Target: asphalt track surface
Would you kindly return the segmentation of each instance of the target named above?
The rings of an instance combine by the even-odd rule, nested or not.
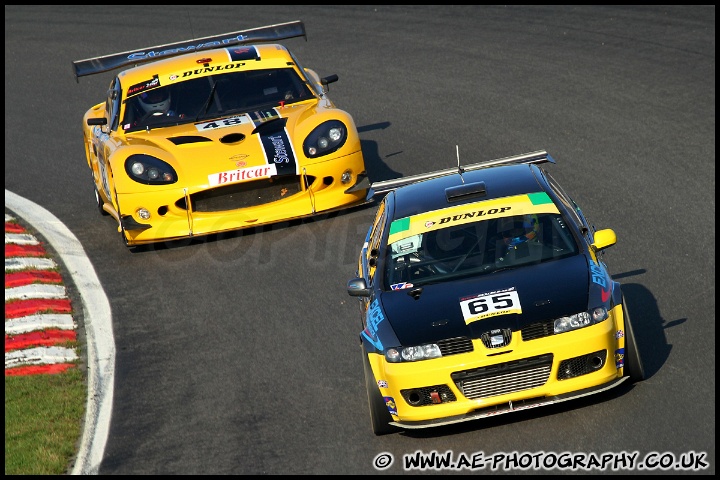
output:
[[[273,6],[66,6],[5,6],[5,189],[50,211],[78,240],[110,302],[115,353],[112,411],[100,465],[90,465],[99,474],[408,474],[402,459],[416,452],[466,454],[569,452],[581,454],[702,454],[709,467],[684,473],[715,474],[715,6]],[[573,402],[448,427],[375,437],[370,430],[358,342],[359,306],[344,291],[373,212],[365,207],[304,222],[159,246],[133,253],[122,245],[112,220],[97,213],[82,144],[80,120],[85,109],[103,98],[111,73],[75,80],[70,66],[73,60],[292,20],[304,20],[309,38],[285,42],[305,64],[324,76],[337,72],[341,81],[331,85],[330,97],[356,119],[371,180],[377,181],[454,166],[456,144],[463,164],[545,149],[558,161],[550,170],[581,205],[597,228],[614,228],[619,242],[605,255],[614,278],[623,284],[648,377],[644,382]],[[476,473],[527,473],[518,467]],[[624,474],[628,470],[607,468],[589,473]],[[541,468],[533,473],[579,473]],[[453,468],[427,472],[454,473]]]

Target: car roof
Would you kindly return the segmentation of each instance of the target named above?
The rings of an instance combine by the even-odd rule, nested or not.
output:
[[[547,190],[540,178],[540,168],[533,164],[517,164],[484,168],[459,174],[451,174],[417,182],[393,190],[394,200],[394,211],[392,215],[393,219],[405,218],[418,213],[436,210],[451,206],[516,195],[538,192]],[[485,192],[484,196],[472,195],[451,201],[447,201],[446,188],[470,184],[483,181]]]

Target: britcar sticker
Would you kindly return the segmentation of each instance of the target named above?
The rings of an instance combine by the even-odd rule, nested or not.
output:
[[[277,174],[275,165],[262,165],[258,166],[250,167],[215,173],[208,175],[208,181],[210,186],[215,186],[227,184],[237,183],[254,180],[261,178],[269,178]]]
[[[487,318],[499,315],[512,314],[522,314],[518,293],[513,286],[511,288],[484,293],[469,297],[460,298],[460,304],[464,319],[466,324]]]
[[[158,76],[154,74],[153,78],[129,87],[127,93],[127,97],[130,97],[140,93],[148,89],[157,87],[161,86]]]

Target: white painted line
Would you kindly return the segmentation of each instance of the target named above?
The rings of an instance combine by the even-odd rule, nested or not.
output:
[[[8,288],[5,289],[5,301],[14,300],[37,299],[58,299],[67,298],[65,287],[61,285],[39,284],[31,284],[18,287]]]
[[[12,257],[10,258],[5,258],[5,271],[12,271],[30,269],[46,270],[50,269],[54,269],[58,267],[56,263],[51,258],[40,258],[18,257]]]
[[[71,314],[39,314],[26,316],[5,321],[5,335],[15,335],[40,330],[52,328],[64,330],[72,330],[77,327]]]
[[[76,361],[78,357],[74,348],[70,348],[53,346],[54,347],[38,347],[8,352],[5,353],[5,368],[14,367],[24,365],[37,365],[63,363]]]
[[[33,245],[38,245],[39,241],[32,235],[28,234],[5,233],[5,243],[8,244]]]

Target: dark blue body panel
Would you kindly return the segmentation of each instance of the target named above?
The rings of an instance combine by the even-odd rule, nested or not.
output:
[[[383,310],[384,321],[391,325],[394,333],[390,338],[381,338],[385,329],[379,329],[380,340],[385,347],[396,346],[389,342],[398,341],[403,345],[415,345],[462,336],[477,338],[483,333],[494,329],[509,328],[516,331],[528,324],[578,313],[588,309],[588,292],[589,276],[588,263],[584,254],[531,266],[442,283],[422,286],[422,292],[416,299],[408,293],[413,289],[398,290],[382,293],[380,299]],[[523,313],[494,316],[466,324],[460,308],[460,299],[484,293],[513,287],[518,293]],[[552,278],[563,279],[557,282],[547,281]]]

